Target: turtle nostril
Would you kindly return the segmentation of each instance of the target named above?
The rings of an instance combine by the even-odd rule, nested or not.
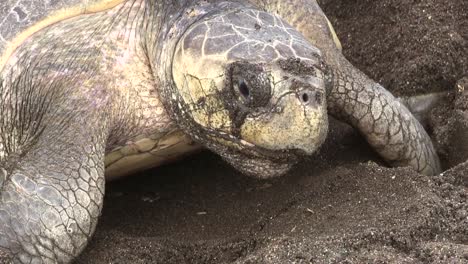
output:
[[[323,100],[323,94],[319,91],[312,91],[306,90],[308,91],[303,91],[299,96],[300,101],[305,105],[313,104],[316,105],[321,105],[321,104]]]

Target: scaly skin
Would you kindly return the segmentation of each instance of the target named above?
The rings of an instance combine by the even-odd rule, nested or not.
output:
[[[149,11],[139,2],[131,2],[105,12],[73,18],[59,23],[31,37],[11,56],[2,72],[2,85],[0,89],[2,115],[0,121],[0,149],[2,153],[0,166],[5,175],[0,185],[0,249],[6,250],[18,263],[41,263],[70,262],[84,248],[94,231],[102,206],[104,191],[104,155],[106,151],[137,135],[169,132],[174,126],[157,96],[153,96],[155,85],[148,60],[147,45],[143,45],[142,31],[134,30],[148,21]],[[152,20],[152,28],[144,28],[158,36],[158,29],[169,14],[177,11],[182,7],[166,5],[160,12],[163,16],[158,20]]]
[[[327,130],[324,73],[319,50],[312,46],[295,30],[279,18],[256,10],[246,3],[214,1],[209,2],[192,0],[173,2],[134,0],[98,13],[75,16],[44,28],[24,41],[7,60],[1,72],[0,161],[0,251],[6,251],[17,263],[43,263],[70,262],[85,247],[93,232],[101,209],[104,192],[104,155],[116,147],[125,145],[135,138],[167,135],[177,127],[200,143],[221,155],[238,169],[254,176],[263,178],[281,175],[293,165],[301,155],[313,152],[324,140]],[[211,50],[203,44],[211,42],[210,32],[219,32],[220,47],[227,47],[224,59],[204,65],[201,71],[189,71],[202,67],[195,62],[210,58],[198,55]],[[223,26],[232,28],[239,37],[233,44]],[[198,25],[209,26],[209,30],[195,30]],[[204,84],[185,82],[189,77]],[[206,109],[206,116],[198,114],[197,109]],[[182,59],[175,51],[191,55]],[[269,138],[281,138],[281,145]],[[279,39],[272,44],[272,33]]]
[[[439,171],[438,161],[429,138],[417,121],[395,98],[356,69],[343,57],[333,39],[328,22],[315,1],[311,0],[260,1],[256,4],[285,18],[318,48],[310,46],[302,36],[278,18],[252,9],[245,3],[213,1],[199,2],[194,0],[162,2],[134,0],[95,14],[81,15],[57,23],[40,31],[22,43],[7,61],[1,73],[0,170],[0,247],[19,263],[42,263],[69,262],[83,249],[93,232],[101,209],[104,192],[104,156],[112,149],[142,135],[165,135],[178,127],[198,141],[221,155],[240,170],[263,178],[282,174],[294,164],[299,153],[312,153],[323,142],[326,129],[326,104],[321,95],[326,87],[329,112],[358,128],[378,152],[392,164],[412,166],[423,173],[432,174]],[[227,49],[225,60],[237,63],[228,70],[224,59],[208,58],[204,53],[210,30],[225,32],[219,20],[235,30],[240,39],[235,41],[243,50]],[[257,88],[242,96],[240,89],[230,89],[244,80],[257,83]],[[208,29],[190,25],[205,17],[211,18]],[[205,71],[193,71],[193,67],[200,67],[196,62],[204,62]],[[253,34],[253,42],[241,38]],[[248,76],[246,68],[257,74]],[[272,40],[271,32],[275,32],[276,42]],[[187,59],[183,52],[193,52]],[[251,19],[259,23],[247,23]],[[199,113],[200,108],[207,116]]]
[[[438,174],[441,170],[438,158],[429,136],[419,122],[406,107],[381,86],[370,79],[360,71],[351,66],[348,61],[343,61],[337,74],[335,87],[327,97],[330,105],[329,112],[334,115],[357,128],[375,150],[389,163],[394,166],[410,166],[419,172],[428,175]]]
[[[256,4],[268,11],[277,13],[302,33],[311,43],[322,51],[325,62],[333,72],[332,80],[333,84],[327,93],[328,113],[358,129],[376,151],[390,164],[396,166],[409,166],[422,173],[433,176],[441,171],[439,160],[431,141],[426,132],[417,120],[406,107],[380,85],[376,83],[348,62],[341,52],[340,47],[336,42],[336,37],[333,31],[329,26],[329,22],[315,0],[255,0]]]

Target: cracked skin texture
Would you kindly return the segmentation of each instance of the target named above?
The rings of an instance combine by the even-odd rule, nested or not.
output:
[[[301,155],[313,153],[324,140],[327,128],[326,111],[356,127],[381,156],[394,166],[410,166],[426,175],[440,172],[439,162],[427,134],[412,114],[390,94],[351,65],[342,55],[336,38],[326,18],[314,0],[232,2],[210,1],[179,1],[175,4],[141,0],[128,2],[114,1],[99,2],[83,9],[70,1],[67,11],[52,8],[56,14],[33,27],[18,36],[3,53],[1,78],[0,161],[0,250],[19,263],[42,263],[69,262],[81,252],[93,233],[101,209],[104,192],[104,171],[114,165],[116,175],[132,172],[122,170],[133,164],[134,168],[142,169],[199,148],[188,137],[219,154],[240,171],[262,178],[282,174],[292,166]],[[235,71],[236,63],[243,63],[246,69],[258,69],[258,74],[249,76],[247,71]],[[210,47],[208,40],[221,42]],[[127,158],[138,154],[143,156],[133,160]],[[231,30],[231,34],[216,35]],[[280,134],[273,127],[281,127]],[[247,91],[240,89],[247,84]]]

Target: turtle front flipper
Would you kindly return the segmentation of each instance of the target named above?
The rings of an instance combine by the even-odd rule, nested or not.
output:
[[[407,108],[380,85],[376,83],[348,62],[341,52],[341,46],[329,21],[315,0],[251,0],[254,4],[271,12],[276,13],[297,29],[315,46],[321,51],[322,59],[331,72],[328,77],[330,85],[327,91],[328,112],[337,118],[350,124],[359,130],[369,143],[386,161],[395,166],[410,166],[423,174],[435,174],[441,171],[439,160],[431,141],[425,130]]]
[[[102,207],[104,191],[104,160],[106,135],[103,126],[95,126],[99,119],[89,111],[72,106],[62,107],[57,100],[48,100],[49,96],[43,93],[35,96],[33,91],[41,91],[37,86],[32,89],[19,89],[13,90],[0,86],[1,99],[0,104],[2,112],[0,121],[0,251],[12,257],[14,263],[68,263],[82,251],[93,233]]]
[[[85,246],[93,233],[102,207],[104,191],[104,149],[101,138],[90,135],[76,133],[67,135],[65,139],[58,135],[44,135],[34,148],[18,160],[16,165],[10,165],[0,168],[5,173],[3,185],[0,190],[0,251],[5,251],[14,258],[14,263],[61,263],[68,262],[78,255]],[[60,145],[52,145],[53,142],[60,142]],[[7,164],[14,161],[7,159]]]
[[[449,93],[443,92],[433,92],[433,93],[411,96],[405,96],[396,98],[404,105],[405,105],[421,124],[426,128],[429,126],[429,122],[431,111],[449,97]]]
[[[373,148],[388,162],[394,166],[410,166],[419,172],[429,175],[438,174],[441,170],[439,160],[430,138],[420,123],[404,105],[380,85],[372,80],[353,66],[347,60],[343,58],[339,67],[334,70],[333,87],[327,96],[329,113],[347,122],[359,130]]]

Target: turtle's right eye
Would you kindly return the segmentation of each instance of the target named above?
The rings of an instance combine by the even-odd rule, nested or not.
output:
[[[245,62],[233,62],[229,68],[229,87],[232,93],[233,98],[235,98],[242,107],[254,108],[266,106],[271,98],[271,86],[269,76],[265,71],[262,64],[256,64]]]
[[[237,83],[237,88],[239,92],[245,99],[249,99],[250,93],[249,87],[245,81],[246,80],[239,80],[238,85]]]

